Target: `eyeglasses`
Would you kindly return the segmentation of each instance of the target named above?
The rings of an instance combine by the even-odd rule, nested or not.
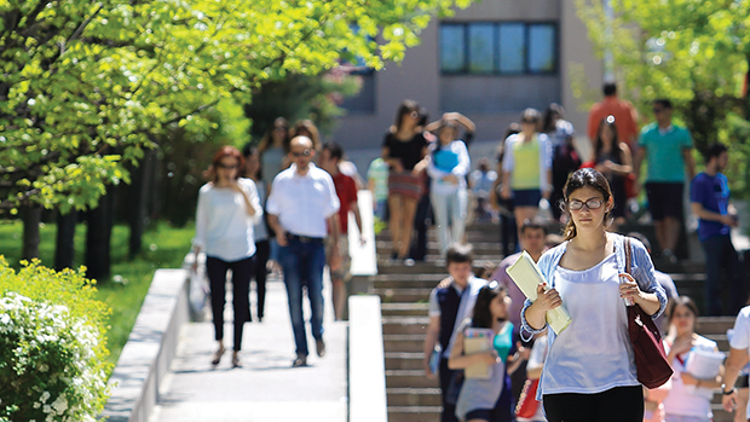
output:
[[[222,163],[218,163],[217,166],[218,168],[230,170],[234,170],[238,168],[238,165],[234,164],[235,165],[227,165]]]
[[[570,210],[581,210],[585,206],[590,210],[597,209],[601,208],[602,204],[606,201],[598,199],[589,199],[588,201],[584,202],[577,200],[573,200],[568,202],[568,206]]]
[[[302,152],[291,152],[291,155],[296,158],[303,157],[307,157],[311,155],[311,151],[310,149],[306,149]]]

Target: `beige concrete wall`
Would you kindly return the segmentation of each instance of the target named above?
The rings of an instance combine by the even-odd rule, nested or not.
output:
[[[559,51],[559,73],[553,76],[441,76],[439,66],[438,35],[439,22],[435,19],[422,34],[420,46],[407,50],[405,61],[399,65],[388,63],[385,69],[375,74],[375,108],[372,114],[352,114],[342,118],[332,138],[347,148],[374,148],[380,146],[384,133],[394,119],[398,105],[405,98],[416,100],[428,110],[433,121],[446,111],[461,111],[477,123],[476,140],[500,139],[509,123],[517,120],[519,113],[526,107],[544,108],[551,101],[561,102],[579,133],[585,133],[586,114],[578,109],[578,100],[572,96],[570,63],[582,63],[592,86],[601,86],[601,63],[592,57],[585,28],[576,16],[574,0],[483,0],[464,10],[457,10],[456,15],[444,21],[558,21]]]
[[[601,92],[604,75],[604,69],[603,62],[594,56],[588,37],[586,27],[577,15],[575,0],[561,0],[560,38],[561,66],[560,70],[562,78],[562,104],[566,110],[566,118],[572,122],[577,132],[579,149],[586,156],[589,145],[586,141],[587,108],[583,107],[587,100],[592,100],[585,97],[592,93],[588,91]],[[588,90],[584,91],[584,98],[575,98],[573,94],[572,84],[574,80],[585,80]],[[583,70],[584,75],[577,74],[573,71],[579,68]]]

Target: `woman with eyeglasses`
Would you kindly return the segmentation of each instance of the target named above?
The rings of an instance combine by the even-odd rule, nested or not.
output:
[[[521,116],[521,123],[522,129],[520,133],[508,137],[505,141],[503,165],[503,178],[501,195],[503,199],[512,199],[518,230],[518,239],[521,239],[520,228],[524,221],[533,219],[537,213],[540,200],[544,198],[549,198],[552,187],[552,151],[548,136],[542,133],[538,133],[538,127],[541,116],[537,110],[530,108],[524,111]]]
[[[225,293],[227,271],[232,270],[234,325],[234,339],[232,361],[233,367],[241,367],[239,353],[241,349],[244,323],[250,320],[249,297],[249,283],[253,273],[253,257],[256,251],[254,235],[254,225],[259,222],[263,213],[255,184],[252,180],[240,178],[244,165],[244,159],[239,150],[231,146],[222,146],[215,155],[207,172],[211,181],[200,188],[196,218],[196,234],[193,240],[193,248],[196,258],[201,251],[206,253],[206,269],[210,285],[211,304],[217,349],[212,358],[212,365],[218,365],[226,349],[223,342]]]
[[[464,321],[458,329],[447,367],[454,370],[465,369],[478,363],[488,366],[488,376],[484,378],[465,378],[456,403],[456,416],[459,420],[468,422],[493,421],[512,421],[512,396],[507,366],[518,366],[520,360],[516,358],[514,362],[515,344],[512,323],[508,321],[508,309],[511,301],[506,287],[493,280],[491,283],[481,288],[477,296],[472,318]],[[492,347],[490,351],[465,354],[464,340],[473,336],[472,329],[489,329],[492,333],[491,343]]]
[[[565,242],[541,255],[538,266],[546,282],[537,287],[537,301],[526,300],[522,313],[522,330],[536,334],[546,328],[546,311],[564,305],[571,317],[571,324],[558,334],[548,329],[548,353],[536,397],[543,402],[548,421],[605,421],[642,422],[644,415],[644,401],[642,387],[638,381],[628,330],[626,302],[638,304],[647,314],[658,317],[666,307],[667,299],[664,291],[656,279],[650,255],[641,242],[630,238],[631,258],[631,272],[626,274],[625,237],[607,231],[615,204],[610,187],[605,176],[590,167],[573,172],[564,188],[565,211],[571,218],[565,229]]]
[[[609,228],[611,232],[617,232],[617,228],[625,222],[627,197],[625,183],[625,179],[631,176],[633,170],[632,163],[632,155],[630,149],[626,143],[619,140],[615,117],[610,115],[601,121],[594,149],[594,155],[595,169],[604,175],[610,184],[615,204],[612,214],[614,219]]]
[[[427,162],[427,174],[431,177],[430,197],[437,225],[437,231],[442,253],[446,252],[451,243],[463,243],[464,234],[468,205],[468,196],[466,186],[466,177],[471,166],[468,150],[464,142],[457,139],[458,133],[456,124],[450,120],[442,120],[438,130],[438,141],[431,144],[428,148],[430,152],[425,158]]]
[[[411,100],[404,100],[400,106],[396,118],[395,123],[386,134],[382,148],[382,157],[389,166],[388,186],[389,190],[388,200],[390,215],[389,229],[391,233],[393,248],[391,258],[400,260],[407,261],[410,247],[415,215],[418,203],[423,194],[424,187],[423,176],[419,171],[415,171],[415,166],[427,155],[427,142],[422,132],[420,121],[419,104]]]

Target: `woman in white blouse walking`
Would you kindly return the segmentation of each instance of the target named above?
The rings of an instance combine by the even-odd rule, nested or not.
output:
[[[206,268],[210,284],[212,309],[216,340],[218,347],[212,358],[212,364],[217,366],[226,349],[223,342],[223,335],[226,275],[228,270],[232,270],[234,325],[234,339],[232,365],[236,367],[241,366],[240,355],[244,322],[250,320],[249,305],[249,284],[253,271],[253,256],[256,251],[254,236],[254,224],[258,222],[263,214],[255,184],[252,180],[239,178],[245,159],[235,147],[223,146],[215,155],[208,171],[211,181],[200,188],[196,221],[196,235],[193,241],[193,247],[196,254],[202,251],[206,253]]]

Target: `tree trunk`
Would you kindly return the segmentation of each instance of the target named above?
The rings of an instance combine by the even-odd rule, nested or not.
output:
[[[130,200],[128,206],[130,211],[129,212],[128,220],[130,228],[129,249],[129,257],[132,258],[142,251],[142,238],[147,222],[148,201],[154,188],[153,177],[153,170],[156,159],[155,151],[151,150],[147,150],[143,159],[138,167],[133,169],[132,173],[132,182],[129,195]]]
[[[59,271],[65,268],[73,268],[74,257],[75,253],[74,243],[75,231],[77,220],[77,213],[74,209],[66,214],[58,212],[57,217],[57,230],[55,256],[55,269]]]
[[[29,260],[39,257],[40,227],[42,208],[36,204],[21,207],[21,217],[24,225],[23,236],[22,259]]]
[[[85,264],[87,268],[87,277],[95,279],[101,283],[106,282],[110,276],[111,266],[110,254],[111,250],[111,234],[113,223],[113,201],[114,197],[111,185],[107,190],[107,194],[101,197],[99,203],[98,207],[89,211],[87,219],[88,224],[86,238],[86,243]]]

